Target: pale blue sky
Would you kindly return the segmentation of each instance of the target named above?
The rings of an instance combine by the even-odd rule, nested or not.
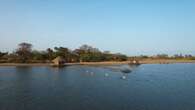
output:
[[[23,42],[29,42],[33,44],[36,49],[42,50],[48,47],[60,46],[69,47],[71,50],[83,44],[88,44],[103,50],[109,50],[113,52],[120,52],[129,55],[138,55],[143,54],[150,55],[160,53],[166,53],[171,55],[176,53],[195,54],[195,0],[0,0],[0,51],[12,51],[16,48],[18,43]]]

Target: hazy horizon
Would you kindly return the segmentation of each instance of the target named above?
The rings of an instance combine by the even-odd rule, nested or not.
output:
[[[33,44],[33,49],[44,50],[47,48],[52,48],[56,46],[61,46],[73,49],[77,48],[83,44],[87,44],[98,48],[103,51],[107,50],[118,54],[118,52],[129,55],[151,55],[164,53],[169,55],[178,54],[190,54],[195,55],[195,1],[191,0],[143,0],[133,1],[123,0],[119,1],[107,0],[83,0],[82,2],[78,0],[67,0],[63,1],[61,0],[55,1],[47,0],[49,1],[31,0],[28,1],[24,0],[2,0],[0,3],[0,51],[8,51],[10,52],[17,48],[17,45],[22,42],[27,42]]]

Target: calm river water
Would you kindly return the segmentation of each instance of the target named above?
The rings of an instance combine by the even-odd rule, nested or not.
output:
[[[42,67],[0,67],[0,110],[195,110],[195,64],[149,64],[147,65],[143,65],[133,68],[132,72],[126,75],[126,79],[121,78],[123,74],[117,68],[117,66],[70,66],[62,68]]]

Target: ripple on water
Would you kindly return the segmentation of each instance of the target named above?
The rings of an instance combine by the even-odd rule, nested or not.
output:
[[[133,69],[132,74],[124,74],[117,70],[117,66],[111,67],[105,67],[75,66],[56,69],[36,67],[26,68],[11,68],[7,67],[3,69],[1,66],[0,71],[0,110],[52,110],[56,109],[61,110],[78,110],[82,109],[89,110],[104,110],[108,109],[113,110],[136,110],[146,110],[144,109],[153,110],[194,110],[195,108],[195,90],[194,86],[195,82],[195,64],[181,64],[159,65],[142,65],[137,68]],[[121,80],[121,76],[125,76],[126,80]],[[1,74],[7,72],[10,71],[9,74]]]

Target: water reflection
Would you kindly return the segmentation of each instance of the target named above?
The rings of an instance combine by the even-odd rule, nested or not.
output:
[[[32,67],[30,66],[16,66],[15,69],[16,67],[16,72],[19,73],[23,73],[27,72],[27,73],[31,71],[32,69]]]
[[[21,80],[21,82],[23,78],[27,78],[30,79],[26,81],[29,81],[32,77],[31,76],[33,71],[32,67],[28,66],[17,66],[16,68],[15,66],[16,75],[15,73],[17,80]]]

